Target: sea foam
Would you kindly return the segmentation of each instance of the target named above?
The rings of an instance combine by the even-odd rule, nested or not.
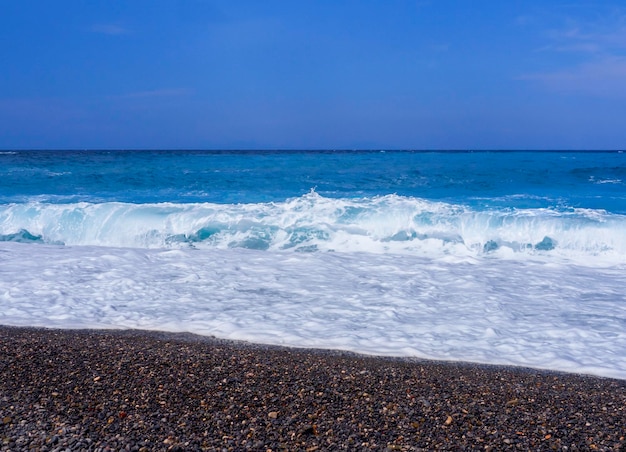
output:
[[[15,241],[70,245],[141,248],[240,248],[279,251],[316,251],[394,253],[419,255],[433,257],[447,255],[471,256],[488,255],[494,258],[532,257],[573,259],[581,264],[608,262],[626,263],[626,216],[590,209],[504,209],[476,210],[467,206],[394,195],[350,199],[325,197],[312,192],[283,202],[226,204],[204,203],[164,203],[138,204],[115,202],[54,204],[38,202],[0,205],[0,241]]]
[[[130,328],[191,332],[225,338],[299,347],[333,348],[372,354],[517,365],[626,378],[626,311],[624,267],[595,268],[525,260],[501,260],[445,256],[437,260],[405,254],[272,252],[243,249],[137,249],[108,247],[34,245],[0,242],[0,324],[70,328]]]

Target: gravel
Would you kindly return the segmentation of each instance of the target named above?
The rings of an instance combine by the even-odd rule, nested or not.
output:
[[[139,331],[61,330],[0,327],[0,451],[79,451],[177,451],[210,450],[220,451],[423,450],[626,450],[626,381],[511,367],[373,357],[333,351],[292,349],[226,341],[189,335]]]

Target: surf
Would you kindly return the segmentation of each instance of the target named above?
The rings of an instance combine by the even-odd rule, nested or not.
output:
[[[495,258],[519,258],[531,256],[555,256],[572,258],[583,262],[596,258],[613,258],[626,262],[626,217],[595,209],[520,209],[508,208],[480,210],[466,205],[432,201],[420,198],[392,195],[357,198],[329,198],[312,191],[304,195],[280,202],[223,204],[215,203],[154,203],[140,204],[116,202],[51,204],[34,201],[0,206],[0,241],[9,241],[86,246],[145,248],[191,248],[218,249],[242,248],[259,250],[305,252],[325,251],[342,252],[403,253],[437,257],[445,255],[484,256]]]

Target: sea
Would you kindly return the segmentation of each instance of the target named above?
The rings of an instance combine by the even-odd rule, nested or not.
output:
[[[77,329],[136,329],[191,333],[228,339],[305,348],[336,349],[372,355],[521,366],[626,379],[626,152],[581,152],[267,151],[161,151],[0,151],[0,325]]]

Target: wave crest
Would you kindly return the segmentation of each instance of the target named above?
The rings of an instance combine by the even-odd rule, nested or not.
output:
[[[306,195],[281,202],[242,204],[218,204],[210,203],[178,204],[174,203],[136,204],[114,202],[54,204],[35,202],[0,206],[0,241],[18,241],[143,248],[193,247],[202,248],[245,248],[263,250],[414,253],[432,256],[441,255],[484,255],[505,257],[514,255],[567,254],[571,256],[626,255],[626,217],[597,210],[575,209],[560,211],[549,209],[499,209],[478,211],[465,206],[395,195],[353,199],[326,198],[313,191]]]

